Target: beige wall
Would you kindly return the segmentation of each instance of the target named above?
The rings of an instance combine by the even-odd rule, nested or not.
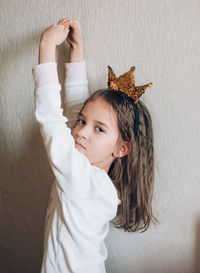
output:
[[[132,65],[136,66],[136,84],[142,84],[151,81],[155,84],[147,91],[142,100],[149,106],[153,119],[155,139],[156,173],[154,204],[154,211],[160,222],[156,227],[152,227],[144,233],[126,233],[111,226],[110,233],[106,240],[109,256],[106,264],[108,273],[185,273],[200,272],[200,156],[200,93],[199,89],[200,83],[199,43],[200,39],[200,0],[95,0],[75,1],[53,0],[15,0],[5,1],[1,0],[1,20],[0,103],[1,129],[0,133],[1,153],[1,194],[0,247],[0,273],[39,273],[43,252],[43,226],[53,175],[50,169],[34,115],[32,67],[37,63],[38,45],[41,32],[50,25],[65,17],[77,18],[81,21],[85,45],[85,55],[90,91],[106,87],[108,63],[118,75],[128,70]],[[60,47],[59,71],[62,71],[67,49]],[[64,74],[59,72],[61,82]]]

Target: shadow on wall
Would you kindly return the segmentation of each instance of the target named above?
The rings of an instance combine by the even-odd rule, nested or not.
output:
[[[195,264],[194,273],[199,273],[200,271],[200,217],[198,217],[197,220],[196,226],[196,230],[195,234],[196,232],[195,245],[195,255],[194,258],[195,256],[194,266]]]
[[[28,92],[23,88],[14,93],[15,82],[13,78],[13,84],[11,81],[9,86],[13,85],[12,94],[9,95],[9,90],[1,90],[1,95],[8,100],[13,99],[13,103],[9,103],[9,109],[6,108],[4,100],[0,100],[0,105],[3,117],[1,125],[0,158],[1,177],[0,181],[1,197],[1,219],[0,232],[1,236],[0,241],[0,256],[1,272],[12,273],[38,273],[41,267],[43,251],[43,238],[45,217],[51,188],[54,178],[53,172],[51,171],[46,153],[39,130],[39,127],[36,122],[34,113],[27,109],[29,123],[26,118],[22,119],[15,114],[15,109],[19,109],[21,101],[17,98],[20,90],[23,99],[23,92]],[[0,67],[3,76],[1,86],[7,86],[5,79],[12,79],[8,72],[18,68],[20,58],[27,52],[34,51],[39,41],[40,34],[29,37],[26,36],[23,40],[8,41],[8,47],[2,52],[2,60]],[[62,83],[64,79],[64,72],[61,73],[61,67],[64,67],[64,58],[59,59],[59,75]],[[24,72],[28,79],[32,71],[30,66],[30,70]],[[64,54],[64,48],[60,54]],[[32,100],[32,94],[30,94],[30,100]],[[30,105],[34,104],[27,101]]]
[[[49,193],[52,179],[53,178],[47,163],[47,158],[45,154],[39,134],[38,128],[32,126],[31,131],[31,137],[27,138],[26,136],[26,132],[24,132],[24,138],[26,142],[21,147],[21,153],[7,153],[3,156],[5,164],[0,164],[3,172],[2,198],[1,233],[2,236],[1,241],[2,261],[1,268],[2,272],[13,273],[22,272],[39,272],[42,257],[43,247],[43,240],[44,222]],[[2,141],[4,142],[4,136],[2,131]]]

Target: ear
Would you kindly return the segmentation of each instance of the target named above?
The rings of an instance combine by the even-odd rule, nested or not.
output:
[[[118,149],[113,153],[114,156],[118,158],[123,157],[129,153],[131,149],[131,143],[127,141],[123,141],[120,145],[119,143]]]

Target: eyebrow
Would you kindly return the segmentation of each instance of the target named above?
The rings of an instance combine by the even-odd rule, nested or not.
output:
[[[104,123],[100,121],[96,120],[95,121],[95,122],[107,128],[108,129],[110,128]],[[80,112],[78,116],[80,116],[84,118],[86,117],[81,113]]]

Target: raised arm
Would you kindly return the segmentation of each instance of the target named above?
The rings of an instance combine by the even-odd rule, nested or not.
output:
[[[33,74],[35,82],[35,115],[40,127],[41,134],[51,167],[59,184],[59,189],[69,197],[75,194],[77,196],[85,196],[90,193],[91,187],[95,187],[91,183],[93,174],[92,167],[86,157],[77,150],[75,148],[74,140],[71,134],[71,130],[67,127],[66,123],[68,120],[63,114],[63,110],[61,107],[61,100],[60,93],[61,87],[58,81],[57,70],[57,65],[55,61],[55,53],[56,45],[60,44],[66,37],[68,30],[61,25],[53,25],[44,32],[41,39],[39,54],[39,65],[33,68]],[[81,88],[76,88],[78,92],[76,92],[81,94]],[[87,87],[85,89],[87,92]]]
[[[70,29],[69,34],[67,38],[67,42],[68,42],[70,46],[69,57],[69,61],[65,65],[65,86],[64,107],[65,115],[69,118],[68,127],[73,128],[77,119],[77,116],[82,106],[84,101],[88,98],[88,83],[86,71],[86,64],[84,60],[84,54],[83,41],[81,29],[79,21],[74,19],[63,19],[58,23],[65,26],[69,23]]]

